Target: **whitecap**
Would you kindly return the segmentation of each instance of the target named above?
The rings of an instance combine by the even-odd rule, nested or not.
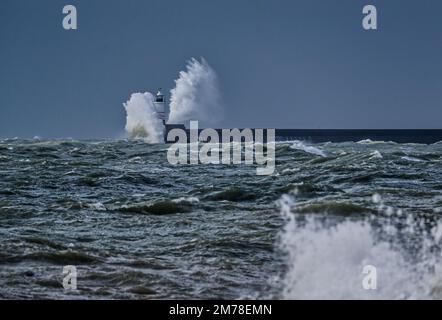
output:
[[[299,141],[294,141],[292,145],[289,147],[292,149],[299,150],[315,155],[323,157],[327,157],[327,154],[322,150],[318,148],[311,146],[305,145],[303,142]]]
[[[371,156],[370,159],[382,159],[383,157],[381,153],[379,152],[381,151],[376,150],[374,151],[369,155]]]
[[[181,198],[173,199],[172,202],[177,203],[188,203],[195,204],[200,202],[199,198],[195,197],[179,197]]]
[[[87,206],[91,209],[98,211],[105,211],[107,210],[105,206],[100,202],[98,202],[96,203],[88,204]]]
[[[403,237],[393,238],[393,244],[386,240],[379,240],[375,230],[369,219],[353,220],[349,219],[331,224],[316,215],[298,215],[292,209],[297,206],[292,197],[284,195],[279,202],[282,217],[286,220],[280,235],[278,245],[285,254],[285,262],[288,269],[281,279],[282,287],[282,297],[286,299],[425,299],[438,298],[437,288],[442,278],[439,256],[431,249],[442,239],[442,223],[437,224],[430,233],[425,235],[419,227],[419,221],[412,216],[399,216],[408,228],[396,229],[396,224],[385,221],[381,227],[383,231],[393,235],[391,228],[397,233],[404,233],[405,239],[413,240],[417,233],[424,241],[415,243],[417,261],[408,261],[406,249],[402,245]],[[367,266],[374,266],[377,273],[377,290],[365,290],[362,283],[367,275],[364,271]],[[374,199],[378,200],[379,196],[375,194]],[[390,215],[389,221],[394,221]]]
[[[426,162],[423,160],[418,158],[407,156],[401,157],[402,161],[403,160],[414,162]]]
[[[379,144],[388,143],[384,141],[379,140],[381,141],[374,141],[370,139],[363,139],[365,140],[361,140],[356,143],[361,144]]]

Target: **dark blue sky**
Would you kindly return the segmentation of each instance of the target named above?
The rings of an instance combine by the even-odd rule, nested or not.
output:
[[[204,57],[219,74],[226,116],[219,126],[237,127],[330,128],[441,128],[442,110],[442,1],[375,0],[175,0],[81,0],[0,0],[0,137],[32,137],[36,135],[48,138],[115,138],[122,134],[125,123],[125,115],[122,105],[134,91],[154,90],[159,86],[169,89],[174,86],[174,80],[190,57]],[[378,11],[379,31],[363,31],[362,26],[362,7],[367,4],[376,4]],[[61,27],[62,9],[65,4],[74,4],[78,11],[78,31],[66,31]]]

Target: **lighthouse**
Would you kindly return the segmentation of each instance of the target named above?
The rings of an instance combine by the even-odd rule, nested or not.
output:
[[[165,125],[166,121],[166,116],[165,103],[166,105],[165,97],[161,91],[161,88],[159,88],[155,97],[155,107],[160,119],[161,119],[164,125]]]

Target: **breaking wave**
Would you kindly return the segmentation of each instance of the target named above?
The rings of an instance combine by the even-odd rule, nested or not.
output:
[[[363,139],[365,140],[361,140],[356,143],[361,144],[381,144],[390,143],[394,143],[394,142],[378,141],[374,141],[370,139]]]
[[[380,151],[376,150],[375,150],[369,155],[371,156],[370,159],[382,159],[383,157]]]
[[[128,101],[124,105],[127,114],[126,121],[126,125],[125,129],[131,138],[142,139],[149,143],[159,143],[163,141],[163,133],[164,127],[155,109],[154,98],[152,94],[148,92],[143,93],[133,93]]]
[[[199,61],[193,58],[187,63],[186,71],[181,71],[177,80],[175,80],[176,86],[171,91],[170,113],[168,123],[177,124],[185,124],[191,120],[197,120],[203,125],[212,124],[217,122],[221,119],[222,113],[222,109],[220,105],[220,96],[217,75],[204,58]],[[137,139],[142,139],[146,142],[151,143],[161,143],[164,139],[164,126],[157,112],[154,101],[154,96],[148,92],[143,93],[133,93],[127,102],[123,104],[127,114],[125,129],[130,138]]]
[[[218,122],[222,115],[222,111],[220,103],[220,95],[217,76],[215,72],[203,57],[200,62],[193,58],[187,64],[185,71],[181,71],[177,80],[175,80],[176,86],[171,91],[171,97],[169,123],[185,123],[191,120],[198,120],[202,125],[212,124]]]
[[[289,147],[292,149],[299,150],[315,155],[323,157],[327,157],[327,154],[322,150],[318,148],[312,146],[308,146],[303,143],[304,142],[298,141],[294,141],[292,145]]]
[[[359,220],[349,219],[331,220],[319,215],[302,215],[294,213],[297,206],[292,197],[284,195],[279,202],[282,216],[286,223],[280,235],[279,246],[286,255],[285,259],[288,269],[282,280],[283,285],[282,296],[287,299],[426,299],[441,298],[442,280],[440,261],[440,241],[442,237],[442,222],[434,223],[432,228],[424,227],[419,219],[384,205],[377,194],[372,200],[380,205],[378,215],[384,215],[385,222],[378,226],[370,218]],[[375,290],[363,289],[363,281],[366,276],[363,272],[365,266],[374,266],[377,271],[377,284]]]
[[[424,160],[414,157],[406,156],[400,158],[403,160],[414,162],[424,162]]]

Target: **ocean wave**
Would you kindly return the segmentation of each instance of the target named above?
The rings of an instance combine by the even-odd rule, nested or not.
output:
[[[140,203],[128,205],[124,205],[115,209],[122,212],[131,213],[145,214],[160,215],[164,215],[180,213],[186,213],[190,212],[192,207],[192,203],[186,201],[176,202],[168,200],[159,201],[152,203]]]
[[[341,202],[334,202],[330,201],[328,202],[316,203],[304,205],[297,206],[294,210],[294,212],[301,213],[314,213],[329,214],[338,215],[349,216],[362,213],[372,213],[373,211],[372,209],[351,203]]]
[[[148,287],[144,286],[136,286],[129,289],[128,288],[128,292],[139,295],[153,295],[158,293],[154,290]]]
[[[101,202],[97,202],[95,203],[87,204],[87,207],[93,210],[98,211],[106,211],[107,209],[105,205],[104,206]]]
[[[36,283],[36,284],[43,287],[48,288],[55,289],[59,289],[62,287],[60,282],[59,280],[49,279],[40,279],[34,282]]]
[[[401,211],[383,205],[380,195],[373,197],[373,201],[384,208],[382,213],[388,216],[389,221],[381,225],[379,231],[370,223],[370,219],[334,221],[334,223],[314,216],[304,216],[301,221],[297,213],[297,205],[292,197],[284,196],[280,199],[281,214],[286,223],[280,234],[279,247],[286,254],[285,259],[288,269],[282,278],[282,297],[286,299],[422,299],[441,298],[442,269],[440,265],[440,257],[434,248],[440,245],[442,234],[442,223],[435,224],[430,232],[426,232],[419,220],[411,215],[406,215]],[[363,288],[363,282],[366,275],[363,271],[367,266],[374,268],[379,275],[376,279],[376,290],[367,290]],[[418,251],[411,254],[407,252],[407,248]],[[399,220],[402,227],[396,227]]]
[[[322,150],[318,148],[311,146],[305,145],[303,142],[299,141],[294,141],[290,148],[296,150],[300,150],[305,152],[311,154],[322,157],[327,157],[327,154]]]
[[[378,141],[374,141],[370,139],[363,139],[365,140],[361,140],[355,143],[360,144],[388,144],[386,143],[391,144],[389,143],[393,144],[397,144],[395,142],[391,141],[384,141],[380,140]]]
[[[286,168],[281,171],[281,175],[290,175],[298,173],[301,171],[301,168]]]
[[[83,276],[84,281],[95,281],[99,280],[101,282],[105,283],[109,286],[119,288],[136,285],[140,285],[140,279],[146,279],[147,275],[140,271],[128,270],[124,270],[124,273],[120,270],[113,271],[112,269],[107,272],[89,272]]]
[[[424,160],[414,157],[409,156],[405,156],[400,158],[403,160],[404,160],[412,162],[425,162]]]
[[[171,200],[176,203],[180,203],[195,204],[200,202],[198,198],[196,197],[182,197],[180,198]]]
[[[0,146],[0,155],[9,157],[9,162],[0,161],[0,230],[4,239],[0,256],[0,296],[8,298],[62,298],[70,296],[52,288],[52,282],[37,284],[35,280],[61,278],[61,267],[65,261],[81,267],[81,292],[76,297],[99,299],[105,296],[113,299],[139,297],[150,288],[158,293],[155,298],[233,298],[237,297],[302,298],[307,296],[325,298],[442,297],[437,285],[428,271],[414,265],[426,263],[432,269],[435,265],[432,259],[440,255],[441,244],[430,239],[434,252],[419,249],[422,242],[428,239],[417,223],[408,223],[405,218],[411,214],[428,229],[432,229],[432,221],[441,218],[442,207],[441,146],[339,143],[325,145],[304,143],[328,153],[326,158],[290,148],[291,142],[277,146],[277,175],[259,177],[247,166],[187,166],[170,166],[165,157],[164,145],[151,145],[141,142],[93,142],[48,144],[44,146],[31,146],[34,142],[18,141]],[[290,212],[297,220],[294,232],[280,233],[287,241],[290,253],[274,247],[278,232],[284,224],[274,202],[285,194],[290,194],[298,199]],[[370,263],[379,264],[379,292],[360,292],[361,263],[365,258]],[[369,196],[375,192],[388,197],[388,201],[403,209],[405,220],[395,221],[369,201]],[[83,257],[52,256],[52,253],[67,250],[84,253],[91,257],[91,262],[81,263]],[[282,280],[273,286],[264,281],[283,274]],[[409,162],[400,158],[407,156],[422,159],[423,163]],[[103,272],[103,278],[86,278],[92,272]],[[369,160],[376,149],[385,158]],[[57,154],[60,158],[48,159],[42,157],[45,153]],[[130,275],[135,282],[118,275],[140,270]],[[400,277],[389,277],[396,266]],[[32,280],[33,286],[21,286],[24,280]],[[181,280],[183,274],[189,275],[184,286]],[[43,253],[51,253],[49,257],[35,257]],[[404,233],[411,225],[415,232]],[[430,293],[425,296],[417,286]],[[120,280],[129,284],[118,287]],[[396,284],[399,289],[387,291]],[[291,247],[295,241],[299,244],[298,248]],[[346,283],[354,279],[355,286]],[[216,279],[223,279],[222,287]],[[380,257],[369,260],[380,252]]]
[[[160,181],[156,178],[142,173],[123,173],[125,174],[119,176],[115,178],[115,180],[123,182],[127,182],[133,185],[155,185],[159,184]]]
[[[56,243],[50,240],[45,238],[35,237],[27,237],[23,238],[23,240],[28,243],[35,244],[58,250],[65,250],[68,248],[67,247],[61,244]]]
[[[370,155],[370,159],[382,159],[383,157],[381,153],[377,150],[373,151]]]
[[[298,195],[308,196],[316,194],[323,192],[336,192],[341,191],[329,185],[318,185],[311,183],[306,182],[303,182],[299,183],[291,183],[284,186],[280,187],[275,190],[277,194],[286,193],[292,193]]]
[[[99,258],[82,252],[78,252],[69,250],[64,251],[50,252],[46,251],[42,252],[36,252],[20,257],[20,260],[28,260],[48,262],[57,264],[62,265],[73,265],[92,264],[97,263],[101,261]]]
[[[333,184],[352,183],[365,183],[370,182],[376,179],[377,178],[382,177],[382,173],[377,171],[368,172],[366,171],[360,171],[362,172],[351,174],[341,175],[341,176],[331,179],[331,180]]]
[[[216,192],[213,193],[205,197],[208,198],[206,199],[220,201],[224,200],[234,202],[242,201],[253,200],[257,198],[257,194],[235,187],[233,187],[222,191]]]

